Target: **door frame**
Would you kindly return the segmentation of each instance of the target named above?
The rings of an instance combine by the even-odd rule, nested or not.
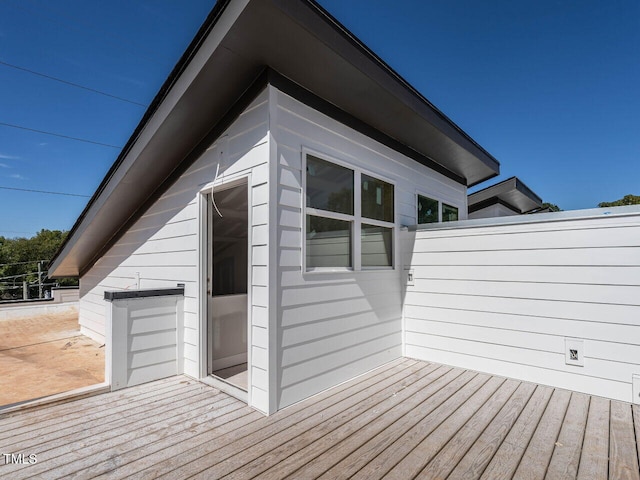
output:
[[[241,175],[208,183],[200,191],[198,198],[200,220],[198,233],[200,250],[199,261],[199,329],[198,341],[199,345],[199,372],[200,380],[250,404],[251,395],[252,367],[251,339],[252,335],[251,324],[252,286],[252,237],[251,233],[252,217],[252,206],[251,173]],[[209,357],[208,282],[211,241],[213,208],[209,199],[212,189],[214,193],[236,187],[246,184],[247,190],[247,304],[247,392],[223,380],[209,374]]]

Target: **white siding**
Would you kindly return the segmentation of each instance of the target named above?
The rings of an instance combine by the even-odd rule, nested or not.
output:
[[[277,147],[274,176],[278,179],[277,188],[273,193],[277,202],[277,302],[277,403],[278,408],[284,407],[396,358],[402,355],[402,303],[400,273],[402,269],[397,237],[394,241],[396,269],[371,271],[330,273],[302,272],[303,213],[302,170],[302,148],[325,154],[395,183],[396,234],[402,225],[416,224],[416,193],[421,193],[459,207],[461,212],[466,212],[466,188],[312,109],[270,86],[276,106],[271,105],[271,136]]]
[[[98,341],[104,341],[105,315],[104,291],[125,289],[175,287],[177,283],[185,284],[184,320],[185,326],[184,339],[185,373],[198,378],[202,370],[200,363],[200,291],[200,233],[201,225],[199,199],[201,189],[214,180],[220,155],[218,143],[214,143],[154,204],[81,279],[80,320],[82,331]],[[264,213],[268,199],[268,105],[266,89],[258,96],[225,133],[226,151],[221,162],[217,185],[250,174],[251,216],[251,228],[253,271],[257,275],[251,276],[253,299],[251,311],[254,330],[267,327],[264,295],[259,291],[268,287],[266,277],[261,269],[268,268],[266,251],[267,241],[263,231],[268,219]],[[253,349],[267,349],[268,345],[256,334]],[[263,356],[254,354],[256,360],[255,367],[267,370],[267,365],[259,360]],[[260,404],[255,407],[266,411],[266,404]],[[135,284],[139,274],[140,284]],[[257,392],[255,398],[259,398],[261,393]]]
[[[536,215],[523,219],[523,224],[424,230],[406,233],[409,257],[406,261],[414,271],[414,285],[406,287],[405,309],[406,355],[626,401],[632,401],[632,374],[640,374],[640,214],[616,214],[619,210],[611,209],[611,214],[594,218],[559,219],[569,213]],[[584,366],[566,365],[565,360],[565,338],[584,339]]]
[[[180,332],[183,322],[183,296],[155,296],[154,297],[114,300],[107,306],[111,309],[107,316],[107,327],[111,331],[112,344],[107,346],[107,377],[113,390],[136,385],[183,373],[183,364]]]

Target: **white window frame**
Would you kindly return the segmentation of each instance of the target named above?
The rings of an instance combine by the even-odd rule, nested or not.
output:
[[[301,207],[302,211],[302,272],[306,274],[311,273],[375,271],[386,270],[395,270],[397,265],[397,254],[396,250],[398,226],[397,199],[397,183],[381,174],[360,167],[325,153],[306,147],[302,147],[302,182],[303,190]],[[307,207],[307,155],[315,156],[320,159],[351,170],[354,174],[354,215],[350,215]],[[345,221],[352,222],[352,243],[351,247],[352,267],[306,267],[306,229],[307,215],[311,215]],[[393,200],[393,222],[388,222],[362,217],[361,212],[361,174],[366,175],[385,182],[393,186],[394,191]],[[362,223],[364,224],[392,229],[392,266],[362,266]]]

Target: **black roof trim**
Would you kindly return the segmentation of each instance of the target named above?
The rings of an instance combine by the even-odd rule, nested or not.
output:
[[[516,176],[512,176],[502,181],[479,190],[469,195],[470,200],[472,196],[477,195],[489,189],[494,189],[499,187],[504,184],[511,182],[515,182],[514,185],[516,189],[524,194],[530,198],[541,203],[543,203],[541,198],[536,194],[523,182]]]
[[[166,288],[158,289],[136,290],[108,291],[104,291],[104,300],[112,302],[112,301],[117,300],[139,298],[143,298],[165,296],[184,296],[184,287],[179,287],[177,288]]]
[[[190,64],[220,19],[232,0],[218,0],[198,31],[194,38],[165,81],[141,119],[138,125],[71,229],[67,237],[49,264],[49,269],[60,267],[66,258],[61,256],[68,247],[70,254],[75,244],[71,240],[80,236],[79,231],[85,223],[91,228],[91,211],[108,188],[147,126]],[[396,80],[400,91],[404,90],[429,109],[436,118],[440,118],[454,131],[459,132],[461,140],[468,141],[468,145],[457,144],[494,172],[483,173],[483,178],[468,185],[472,186],[498,175],[499,162],[431,103],[379,57],[360,41],[345,27],[314,0],[303,0],[289,3],[291,0],[269,0],[284,12],[301,8],[314,13],[333,30],[337,36],[344,39],[391,77]],[[323,101],[324,113],[367,135],[424,165],[460,183],[466,184],[467,180],[461,174],[457,174],[430,158],[347,113],[328,101]],[[89,261],[82,260],[83,264],[78,263],[75,267],[80,275],[84,274],[95,262],[122,234],[124,228],[131,225],[156,197],[157,192],[162,191],[175,181],[174,174],[182,168],[186,169],[196,147],[179,163],[166,180],[148,196],[148,200],[131,214],[125,224],[111,235],[97,254]],[[322,100],[290,80],[290,91],[305,91],[317,99]],[[222,125],[227,117],[226,113],[217,125]],[[470,146],[478,150],[474,153],[469,149]],[[211,131],[204,138],[211,138]],[[237,106],[233,104],[231,111]]]
[[[492,197],[481,202],[475,204],[468,207],[468,213],[472,213],[483,209],[493,205],[499,204],[518,214],[523,213],[513,206],[498,197]]]
[[[174,67],[158,92],[143,115],[140,121],[113,164],[86,205],[56,253],[49,263],[47,269],[51,267],[81,224],[91,207],[99,197],[134,145],[143,130],[151,118],[160,106],[171,89],[200,47],[226,7],[231,0],[218,0],[189,45]]]
[[[365,54],[369,56],[392,75],[405,88],[426,104],[439,116],[447,122],[465,138],[499,166],[500,162],[479,144],[438,108],[416,89],[386,62],[350,32],[347,28],[325,9],[315,0],[307,0],[307,4],[315,8],[329,21],[333,23],[337,32]],[[499,175],[499,172],[492,176],[468,186],[470,187]]]
[[[461,184],[466,185],[466,179],[452,172],[439,163],[392,138],[327,101],[318,96],[272,69],[269,69],[269,83],[288,95],[339,122],[357,131],[439,173]]]
[[[189,153],[178,165],[173,171],[136,210],[130,217],[127,222],[123,223],[119,229],[100,249],[87,264],[80,270],[80,276],[84,275],[128,230],[160,197],[163,193],[169,189],[180,177],[206,150],[240,115],[267,85],[268,72],[265,68],[217,124],[213,126],[207,134]]]

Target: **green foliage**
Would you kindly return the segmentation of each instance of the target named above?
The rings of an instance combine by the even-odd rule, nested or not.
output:
[[[42,260],[41,271],[46,272],[47,265],[61,246],[66,237],[68,232],[57,230],[49,230],[43,229],[31,238],[7,238],[0,236],[0,292],[3,298],[16,297],[21,297],[22,290],[8,287],[21,286],[24,280],[32,284],[38,282],[38,262]],[[78,285],[77,279],[62,279],[55,281],[61,285]],[[43,276],[43,282],[48,283],[52,282]]]
[[[542,205],[542,209],[544,209],[548,208],[551,212],[555,212],[562,211],[562,209],[556,205],[551,203],[545,202]]]
[[[629,194],[620,199],[612,202],[602,202],[598,204],[598,207],[602,208],[619,206],[634,205],[640,205],[640,196]]]

